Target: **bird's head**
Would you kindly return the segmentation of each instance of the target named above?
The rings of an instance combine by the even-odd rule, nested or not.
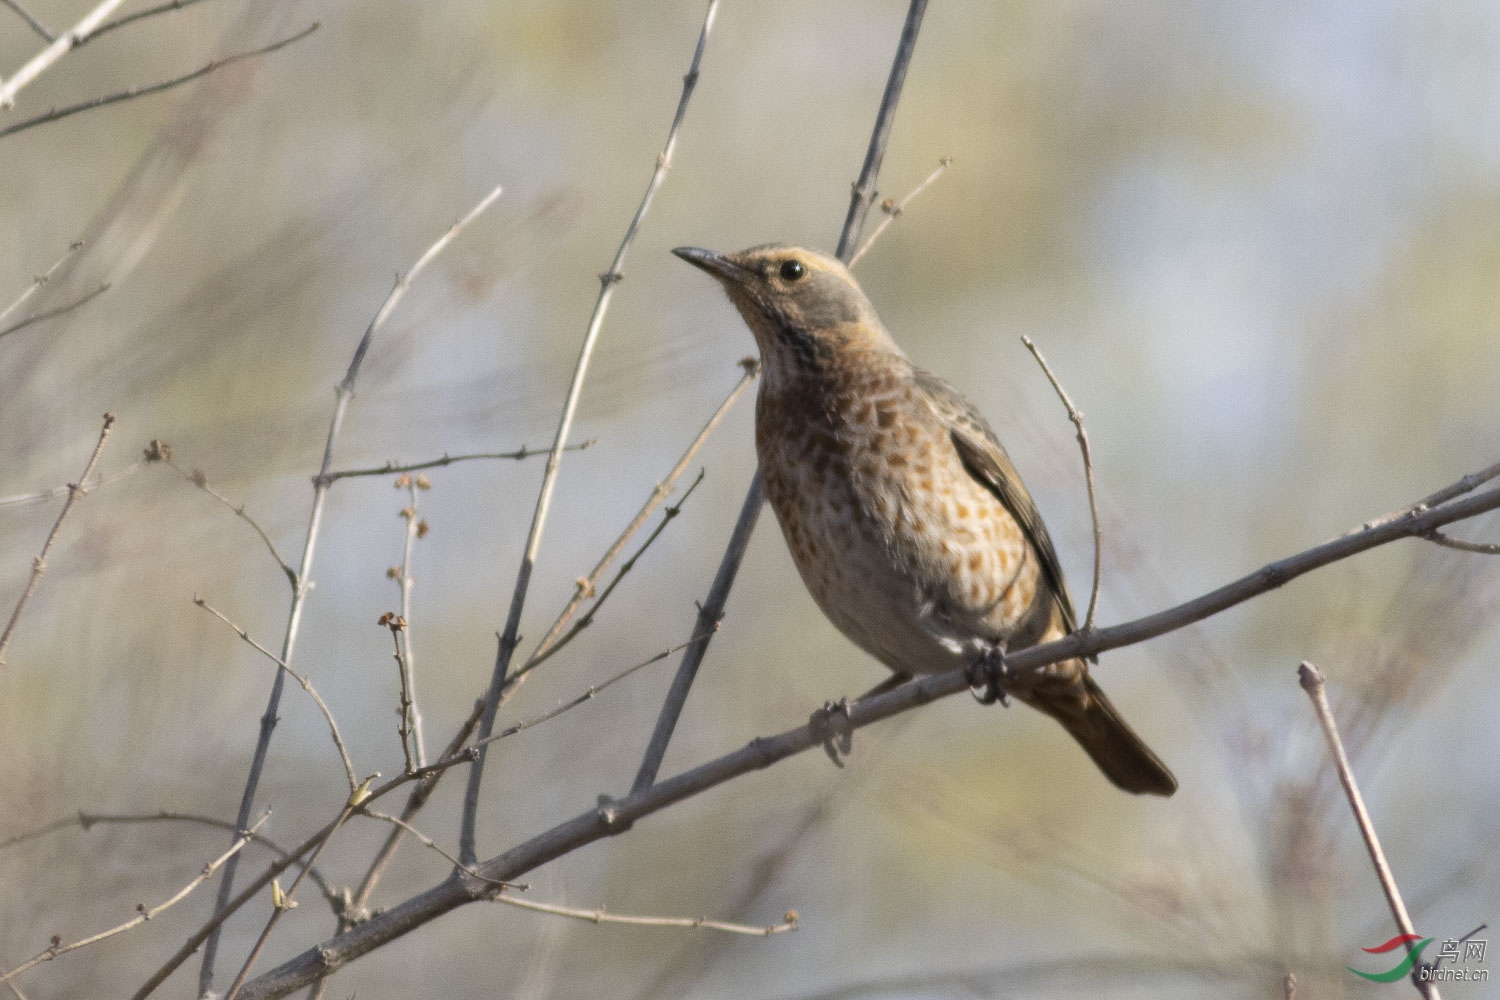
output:
[[[768,380],[803,371],[814,371],[849,349],[872,349],[900,353],[863,292],[843,262],[818,251],[780,244],[769,244],[734,253],[721,253],[693,247],[677,247],[672,253],[718,278],[757,340]]]

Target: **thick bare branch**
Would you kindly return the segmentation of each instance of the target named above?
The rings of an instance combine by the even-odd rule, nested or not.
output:
[[[1024,683],[1028,675],[1050,664],[1096,654],[1174,631],[1276,588],[1297,577],[1369,549],[1500,508],[1500,488],[1355,531],[1269,565],[1191,601],[1130,622],[1064,638],[1014,652],[1006,659],[1015,682]],[[809,724],[769,737],[755,739],[746,746],[676,776],[589,810],[475,867],[487,880],[513,880],[538,866],[594,841],[623,832],[639,819],[744,774],[769,767],[783,759],[822,745],[824,728]],[[245,985],[243,1000],[263,1000],[283,996],[458,907],[494,895],[488,884],[459,876],[447,880],[300,955]],[[966,671],[961,669],[913,680],[893,690],[848,705],[848,718],[851,731],[969,689]]]

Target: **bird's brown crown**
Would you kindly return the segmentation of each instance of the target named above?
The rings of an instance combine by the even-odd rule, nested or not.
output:
[[[867,297],[842,261],[815,250],[781,244],[768,244],[733,253],[722,253],[691,247],[679,247],[672,252],[718,278],[756,338],[769,379],[826,364],[844,349],[874,349],[902,353],[884,328]]]

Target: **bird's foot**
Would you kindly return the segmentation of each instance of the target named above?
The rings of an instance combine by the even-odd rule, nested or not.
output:
[[[985,643],[976,649],[966,670],[966,675],[972,696],[983,705],[991,705],[998,702],[1009,708],[1009,699],[1006,689],[1006,683],[1009,678],[1005,647],[1003,643]]]
[[[809,723],[815,734],[822,742],[825,751],[834,764],[841,769],[845,766],[842,757],[852,753],[852,729],[849,709],[850,703],[846,697],[837,701],[827,700],[822,707],[811,714]]]

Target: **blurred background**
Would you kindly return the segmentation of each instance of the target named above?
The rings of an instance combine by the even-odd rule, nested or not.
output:
[[[1500,15],[1490,3],[932,3],[879,180],[898,199],[948,156],[953,167],[890,229],[856,271],[887,324],[917,362],[951,379],[989,415],[1044,511],[1077,595],[1087,595],[1092,544],[1080,462],[1065,413],[1019,339],[1034,338],[1088,419],[1106,537],[1101,625],[1158,610],[1358,525],[1500,459]],[[1279,997],[1289,969],[1313,996],[1378,996],[1342,966],[1380,971],[1360,950],[1395,934],[1294,668],[1319,663],[1418,932],[1443,940],[1500,917],[1496,694],[1500,561],[1406,541],[1331,567],[1194,628],[1104,656],[1096,675],[1183,784],[1170,801],[1118,794],[1040,714],[952,699],[860,733],[844,771],[816,752],[725,785],[528,875],[533,898],[613,911],[775,923],[796,908],[802,929],[767,939],[587,924],[499,906],[470,906],[361,960],[337,976],[329,996],[944,997],[978,995]],[[26,311],[112,286],[79,310],[0,339],[0,495],[76,481],[106,409],[119,417],[100,470],[125,470],[153,437],[256,518],[288,560],[299,554],[337,380],[395,275],[496,183],[506,192],[417,282],[370,351],[335,459],[343,468],[548,443],[596,290],[660,150],[702,17],[703,3],[209,1],[90,42],[24,90],[6,120],[173,75],[321,22],[310,39],[179,88],[0,140],[0,299],[7,303],[78,238],[90,241]],[[582,399],[575,436],[598,446],[566,457],[522,632],[536,638],[734,382],[753,341],[716,286],[666,252],[674,245],[835,244],[904,16],[903,2],[723,2],[670,174],[627,262]],[[152,464],[87,496],[66,525],[0,671],[0,840],[78,811],[234,813],[273,668],[191,600],[200,594],[269,647],[280,646],[287,583],[249,527],[169,468]],[[411,638],[430,753],[443,744],[487,683],[543,465],[535,460],[439,468],[422,501]],[[800,722],[825,699],[856,695],[886,675],[818,615],[766,515],[663,768],[666,775]],[[381,476],[332,487],[297,659],[339,719],[360,772],[399,773],[396,675],[378,615],[395,607],[406,495]],[[538,672],[501,714],[507,726],[688,637],[754,466],[748,398],[698,458],[706,479],[585,634]],[[227,843],[221,830],[160,824],[64,830],[0,850],[0,967],[119,922],[176,891]],[[676,657],[491,752],[478,847],[484,858],[629,788]],[[289,686],[260,796],[273,838],[295,844],[338,811],[344,777],[315,706]],[[30,998],[116,996],[137,986],[210,912],[212,885],[142,929],[32,971],[17,982]],[[0,507],[0,606],[8,612],[62,501]],[[331,934],[334,919],[309,885],[257,967],[264,970]],[[446,876],[449,863],[408,841],[375,901],[388,906]],[[339,836],[319,865],[336,884],[356,882],[386,829],[366,820]],[[418,825],[453,850],[462,777],[444,783]],[[0,76],[15,72],[43,43],[0,10]],[[227,986],[269,904],[229,924],[218,976]],[[82,0],[28,0],[39,20],[60,31],[90,9]],[[196,960],[159,995],[193,995]],[[1446,996],[1500,996],[1493,984],[1455,984]],[[1494,517],[1453,533],[1494,542]],[[267,858],[248,850],[241,881]]]

